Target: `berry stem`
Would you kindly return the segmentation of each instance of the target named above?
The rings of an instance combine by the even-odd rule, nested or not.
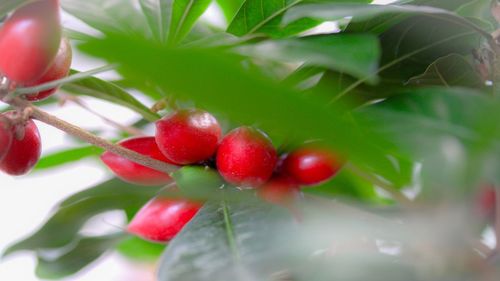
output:
[[[158,160],[146,156],[112,143],[89,132],[79,127],[58,118],[44,111],[21,98],[16,97],[7,101],[3,100],[12,106],[19,109],[31,111],[31,117],[56,128],[82,140],[128,159],[132,161],[150,168],[169,174],[173,173],[176,169],[175,166],[170,165]],[[0,99],[7,94],[5,91],[0,91]]]
[[[390,194],[392,198],[402,205],[407,206],[411,206],[415,203],[398,190],[391,184],[387,182],[380,179],[373,175],[368,173],[349,163],[344,167],[354,174],[372,183]]]

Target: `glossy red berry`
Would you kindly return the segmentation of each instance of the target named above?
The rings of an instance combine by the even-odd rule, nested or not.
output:
[[[281,171],[282,173],[291,177],[297,181],[301,185],[316,185],[328,180],[336,174],[340,169],[342,165],[340,160],[332,153],[328,150],[315,147],[301,147],[285,156],[282,165]]]
[[[179,110],[163,118],[156,123],[156,141],[160,149],[167,158],[180,165],[197,163],[208,159],[214,155],[221,137],[221,128],[214,116],[205,111],[197,109],[186,109]]]
[[[109,152],[102,153],[101,159],[114,173],[118,177],[123,180],[130,183],[149,186],[159,186],[167,183],[171,181],[171,177],[167,174],[150,168],[134,162],[116,154]],[[138,137],[125,140],[120,142],[119,145],[157,160],[172,164],[160,151],[155,141],[155,137]]]
[[[36,125],[32,120],[28,120],[23,128],[24,132],[20,138],[17,137],[15,133],[17,126],[10,128],[13,136],[12,142],[5,156],[0,162],[0,170],[10,175],[16,176],[26,174],[33,168],[40,158],[41,152],[41,141],[38,129]],[[5,116],[14,116],[15,112],[6,112]],[[24,125],[17,125],[20,126]]]
[[[277,160],[277,153],[268,137],[261,132],[251,127],[241,127],[232,131],[224,137],[218,149],[216,163],[219,171],[226,181],[241,187],[258,187],[268,180],[271,176],[274,170]]]
[[[24,5],[15,11],[5,22],[0,30],[0,73],[6,76],[12,81],[22,84],[32,82],[41,77],[47,70],[55,58],[61,39],[61,30],[58,0],[39,0]]]
[[[135,216],[128,226],[127,228],[128,232],[148,240],[158,242],[167,242],[176,236],[182,229],[195,215],[202,206],[198,203],[181,200],[175,200],[163,198],[155,198],[144,206]]]
[[[13,134],[7,123],[5,123],[5,121],[2,117],[4,116],[0,116],[0,160],[0,162],[7,153],[10,148],[13,137]]]
[[[55,58],[52,64],[48,70],[44,73],[42,77],[31,83],[26,84],[25,86],[34,86],[64,78],[68,75],[71,66],[72,58],[72,49],[70,43],[68,39],[64,38],[61,42],[59,49]],[[58,88],[57,87],[48,90],[33,94],[27,95],[26,99],[30,101],[38,101],[44,99],[48,97],[56,92]]]
[[[260,187],[259,187],[257,191],[260,198],[270,203],[280,205],[284,205],[286,206],[292,203],[299,197],[300,193],[300,186],[293,180],[287,177],[281,176],[277,176],[272,178],[267,182]]]

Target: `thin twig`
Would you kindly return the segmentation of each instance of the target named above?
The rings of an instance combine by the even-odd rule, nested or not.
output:
[[[28,102],[20,98],[14,98],[7,103],[15,107],[24,109],[29,108],[32,110],[31,117],[54,127],[71,135],[87,142],[91,144],[102,148],[110,152],[114,153],[137,163],[168,174],[175,172],[177,168],[164,162],[154,159],[112,143],[93,134],[79,127],[58,118],[42,110]]]

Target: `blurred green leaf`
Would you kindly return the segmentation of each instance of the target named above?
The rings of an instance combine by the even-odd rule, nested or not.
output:
[[[207,199],[214,197],[215,193],[221,190],[225,183],[218,173],[218,172],[207,167],[191,166],[187,166],[181,168],[172,175],[175,180],[177,185],[180,189],[182,193],[191,198]]]
[[[117,249],[119,253],[130,259],[143,262],[154,262],[160,257],[166,246],[164,244],[160,244],[147,241],[144,240],[135,236],[131,236],[120,242],[117,246]]]
[[[7,256],[15,252],[25,250],[30,250],[35,251],[43,249],[56,249],[70,244],[79,238],[78,233],[82,226],[91,218],[106,211],[117,210],[124,210],[128,208],[139,208],[158,193],[159,188],[148,187],[144,187],[128,184],[116,179],[114,179],[80,192],[68,198],[61,203],[50,218],[45,222],[41,228],[29,237],[18,242],[6,249],[3,255]]]
[[[0,18],[4,16],[8,13],[13,10],[19,6],[24,4],[30,1],[31,0],[2,0],[0,3]]]
[[[458,8],[456,12],[460,15],[466,17],[472,18],[483,21],[488,25],[488,30],[492,32],[496,29],[497,23],[495,19],[491,13],[491,1],[478,0],[474,0],[464,4]]]
[[[460,86],[481,89],[484,85],[484,83],[472,64],[462,56],[455,54],[451,54],[447,56],[440,58],[430,65],[424,73],[414,77],[409,80],[407,84],[416,86],[427,85],[443,86],[447,87],[454,86]]]
[[[159,281],[210,280],[243,280],[245,276],[255,276],[250,280],[265,280],[280,262],[277,244],[273,245],[273,241],[277,241],[281,236],[277,237],[273,235],[273,231],[278,229],[280,220],[292,220],[284,209],[249,201],[251,202],[228,205],[224,203],[208,203],[197,214],[171,242],[164,254],[159,268],[158,277]]]
[[[212,0],[174,0],[174,1],[171,7],[172,11],[171,23],[169,31],[169,35],[168,42],[172,44],[176,44],[182,40],[189,32],[197,20],[205,11],[208,7]]]
[[[172,15],[172,8],[171,10],[172,3],[176,0],[139,0],[140,5],[142,10],[145,15],[152,33],[159,42],[166,42],[167,37]]]
[[[36,269],[36,274],[38,278],[53,280],[60,279],[75,274],[93,262],[100,257],[106,252],[111,249],[120,241],[124,238],[125,234],[123,233],[117,233],[117,234],[95,237],[82,237],[78,239],[70,249],[60,249],[61,254],[55,257],[53,251],[46,257],[44,257],[44,252],[42,251],[38,253],[38,261]]]
[[[380,51],[378,40],[375,36],[363,34],[339,34],[337,35],[331,35],[311,36],[299,38],[279,40],[272,40],[266,41],[256,44],[244,46],[238,49],[244,53],[251,56],[264,58],[268,60],[273,60],[289,62],[304,62],[305,66],[320,66],[347,73],[359,78],[370,77],[369,82],[376,82],[377,78],[374,74],[377,70]]]
[[[335,150],[348,154],[351,161],[372,167],[389,179],[398,177],[381,149],[386,145],[374,136],[368,141],[363,135],[363,120],[348,121],[344,120],[345,109],[338,105],[325,107],[324,101],[310,96],[305,96],[267,79],[260,74],[246,70],[240,64],[241,58],[219,50],[184,49],[186,50],[161,48],[149,42],[111,34],[107,39],[97,39],[80,46],[84,51],[113,61],[120,61],[122,65],[121,71],[127,77],[138,79],[147,78],[177,98],[196,102],[204,108],[215,113],[222,113],[233,121],[245,124],[256,124],[270,134],[285,136],[292,141],[301,142],[312,139],[322,139]],[[359,130],[353,131],[351,122],[357,123]],[[140,54],[132,51],[137,49],[144,50]],[[154,64],[158,68],[151,68]]]
[[[85,147],[80,147],[68,149],[50,154],[43,157],[39,160],[35,167],[36,172],[37,171],[49,169],[61,166],[70,163],[92,156],[96,156],[102,154],[103,150],[94,146],[83,146]]]
[[[116,32],[118,31],[144,37],[151,37],[151,33],[147,21],[141,12],[137,9],[135,4],[136,0],[122,0],[118,1],[114,0],[87,0],[83,1],[79,0],[61,0],[61,5],[64,10],[82,21],[98,31],[107,32]]]
[[[82,80],[77,81],[65,84],[62,87],[63,90],[72,94],[83,95],[89,96],[105,100],[127,107],[136,112],[142,115],[143,118],[152,122],[153,122],[159,119],[159,115],[153,112],[134,97],[126,91],[110,82],[105,81],[95,77],[89,77]],[[79,73],[76,71],[72,71],[72,74]]]

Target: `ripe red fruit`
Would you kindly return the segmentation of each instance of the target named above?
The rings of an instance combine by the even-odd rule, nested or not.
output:
[[[7,124],[2,118],[0,118],[0,162],[7,153],[10,147],[12,141],[13,135],[10,129]],[[0,116],[0,117],[3,117],[4,116]]]
[[[315,185],[323,182],[334,176],[340,169],[342,165],[340,160],[332,153],[325,149],[314,147],[302,147],[290,153],[284,158],[281,171],[282,173],[291,177],[297,181],[301,185]]]
[[[244,187],[258,187],[270,178],[274,170],[277,160],[277,153],[268,137],[261,132],[251,127],[241,127],[232,131],[224,137],[217,151],[217,167],[220,173],[227,182]]]
[[[26,84],[25,86],[34,86],[53,81],[61,79],[67,76],[69,72],[72,60],[72,51],[70,43],[68,39],[63,38],[56,56],[52,64],[48,70],[38,79],[34,82]],[[30,101],[38,101],[43,99],[55,93],[58,89],[57,87],[51,89],[34,94],[26,95],[26,99]]]
[[[299,197],[300,191],[300,186],[293,180],[287,177],[281,176],[277,176],[272,178],[267,182],[258,188],[258,193],[259,197],[268,202],[274,204],[287,206]]]
[[[157,186],[165,184],[171,181],[171,177],[167,174],[150,168],[134,162],[116,154],[110,152],[106,152],[101,155],[101,160],[122,180],[135,184],[150,186]],[[120,142],[119,145],[157,160],[172,164],[160,151],[155,141],[155,137],[138,137],[125,140]]]
[[[5,22],[0,31],[0,73],[6,76],[12,81],[23,84],[34,81],[43,75],[50,66],[56,55],[61,39],[61,30],[58,0],[39,0],[25,5],[16,10]]]
[[[482,218],[493,220],[495,214],[497,202],[496,201],[496,192],[498,192],[493,185],[484,185],[480,190],[476,199],[476,211],[478,215]]]
[[[191,220],[201,207],[199,203],[192,202],[181,200],[175,200],[163,198],[155,198],[144,206],[135,216],[128,226],[127,228],[128,232],[149,240],[157,242],[166,242],[174,238],[176,234],[180,232],[185,225]]]
[[[221,129],[216,119],[209,113],[205,111],[197,109],[186,109],[179,110],[163,118],[156,123],[156,141],[160,149],[167,158],[180,165],[196,163],[206,160],[213,156],[216,150],[221,137]]]
[[[36,125],[32,120],[28,120],[24,127],[24,135],[22,138],[18,139],[15,134],[16,127],[11,128],[11,132],[13,136],[12,142],[5,156],[0,162],[0,170],[10,175],[16,176],[25,174],[29,172],[39,160],[41,152],[41,141],[38,129]],[[15,112],[6,112],[5,116],[14,116]]]

